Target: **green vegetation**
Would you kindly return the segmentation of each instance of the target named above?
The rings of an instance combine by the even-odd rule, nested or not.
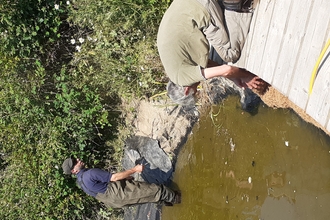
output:
[[[121,167],[119,162],[122,153],[123,141],[130,130],[121,116],[123,114],[122,101],[134,98],[149,97],[163,90],[164,75],[155,45],[158,26],[163,13],[170,3],[170,0],[159,1],[153,0],[129,0],[125,1],[113,0],[79,0],[74,1],[48,0],[0,0],[0,64],[1,68],[0,91],[0,197],[0,219],[120,219],[121,210],[108,210],[94,199],[84,194],[75,184],[75,180],[62,175],[61,165],[64,159],[72,154],[84,160],[93,167]]]

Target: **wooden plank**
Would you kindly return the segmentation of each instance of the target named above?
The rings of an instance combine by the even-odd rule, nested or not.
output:
[[[285,31],[281,39],[282,44],[279,52],[277,64],[273,76],[272,84],[276,85],[276,86],[281,93],[287,96],[290,89],[294,73],[295,74],[300,74],[295,71],[301,50],[303,39],[305,35],[306,27],[305,25],[309,16],[309,13],[301,13],[302,9],[301,5],[306,8],[310,8],[311,4],[311,0],[302,0],[300,1],[291,1],[290,10],[289,8],[290,14],[286,22],[286,26]]]
[[[290,9],[291,7],[292,1],[284,0],[277,0],[274,6],[273,16],[269,24],[270,28],[267,36],[267,40],[264,51],[263,56],[263,61],[260,65],[260,71],[263,72],[263,78],[272,85],[279,90],[279,85],[274,84],[272,82],[274,74],[279,75],[277,76],[283,79],[286,73],[284,72],[277,71],[278,65],[279,54],[281,49],[282,49],[283,45],[282,37],[286,30],[286,22],[290,13]]]
[[[251,51],[251,44],[253,37],[252,37],[253,35],[256,22],[256,17],[258,16],[259,0],[255,0],[254,3],[254,7],[255,9],[251,22],[249,33],[246,40],[245,44],[241,53],[241,56],[237,63],[235,65],[239,67],[246,68],[246,65],[249,58],[249,55]]]
[[[270,26],[269,24],[273,14],[274,4],[275,6],[275,1],[271,0],[264,0],[260,1],[254,13],[253,20],[253,25],[250,31],[250,36],[249,47],[247,51],[249,51],[248,58],[245,66],[249,70],[255,74],[259,76],[268,82],[265,77],[265,73],[260,70],[261,63],[264,61],[264,51]]]
[[[325,30],[327,30],[329,23],[329,15],[330,1],[326,0],[315,0],[311,6],[310,10],[308,10],[310,14],[309,18],[307,20],[307,26],[305,36],[303,40],[301,49],[299,59],[296,66],[296,71],[291,82],[291,89],[288,94],[289,94],[289,99],[305,111],[308,99],[308,92],[310,77],[312,73],[315,63],[324,45],[325,34]]]
[[[308,114],[321,124],[321,125],[325,127],[327,122],[328,122],[328,118],[330,110],[330,54],[330,48],[328,48],[326,55],[321,63],[316,79],[314,83],[313,89],[308,102],[306,112]]]

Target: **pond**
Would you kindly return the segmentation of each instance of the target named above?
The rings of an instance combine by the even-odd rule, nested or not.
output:
[[[201,116],[200,121],[196,124],[190,137],[185,145],[181,149],[177,160],[173,181],[182,192],[182,203],[172,207],[163,207],[162,212],[162,220],[202,220],[207,219],[218,220],[242,219],[249,220],[291,220],[330,219],[330,137],[312,125],[305,122],[290,109],[273,109],[263,105],[259,106],[256,114],[251,114],[241,110],[238,97],[232,96],[227,99],[220,106],[214,106]]]

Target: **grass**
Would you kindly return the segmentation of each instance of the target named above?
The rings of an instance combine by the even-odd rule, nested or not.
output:
[[[122,210],[107,210],[102,204],[84,194],[75,184],[74,178],[69,178],[63,175],[60,167],[63,160],[72,154],[84,160],[92,167],[98,167],[110,170],[121,170],[120,162],[123,152],[124,140],[133,131],[124,115],[133,114],[135,110],[124,106],[132,100],[158,96],[165,88],[166,78],[157,53],[156,40],[158,25],[164,12],[171,1],[139,0],[118,1],[120,0],[102,1],[97,0],[59,1],[44,0],[10,1],[0,0],[0,39],[1,43],[0,54],[1,75],[0,86],[0,125],[2,131],[0,137],[0,197],[1,219],[122,219]]]

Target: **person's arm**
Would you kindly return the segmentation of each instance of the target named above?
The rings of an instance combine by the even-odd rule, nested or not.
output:
[[[219,65],[221,66],[216,66],[208,68],[202,69],[202,73],[206,79],[209,79],[215,77],[223,77],[227,78],[231,80],[236,84],[241,87],[247,88],[254,89],[261,93],[265,92],[266,87],[267,88],[268,84],[262,80],[262,79],[250,72],[244,69],[238,67],[227,65]]]
[[[131,169],[124,171],[112,174],[111,179],[110,177],[110,181],[116,181],[128,178],[129,177],[133,174],[137,172],[139,172],[139,173],[143,171],[143,165],[137,165]]]

